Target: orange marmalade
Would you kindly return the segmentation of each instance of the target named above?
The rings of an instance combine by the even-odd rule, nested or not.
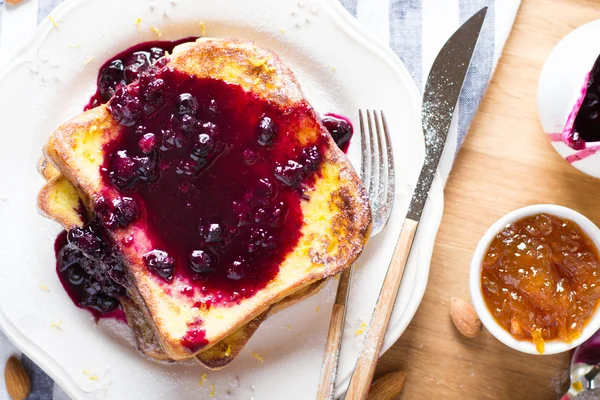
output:
[[[484,300],[497,322],[516,338],[533,340],[539,353],[544,353],[544,342],[555,339],[569,342],[579,337],[581,332],[594,310],[600,297],[600,263],[597,249],[591,239],[576,223],[547,214],[538,214],[507,225],[492,241],[483,259],[481,282]]]

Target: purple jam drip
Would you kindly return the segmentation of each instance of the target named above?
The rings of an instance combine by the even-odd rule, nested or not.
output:
[[[574,149],[579,150],[585,148],[585,142],[595,142],[600,141],[600,56],[595,62],[593,67],[588,76],[585,88],[583,90],[582,96],[575,107],[576,113],[572,128],[567,138],[567,144]]]
[[[182,337],[181,342],[182,345],[187,348],[193,353],[194,353],[201,349],[208,344],[208,340],[206,338],[205,330],[201,328],[203,321],[198,319],[189,324],[185,335]]]
[[[600,331],[598,331],[589,339],[577,348],[573,357],[574,362],[579,363],[584,363],[590,365],[600,365]]]
[[[347,153],[353,133],[353,126],[348,118],[336,114],[330,113],[324,116],[321,121],[332,137],[339,148],[345,153]]]
[[[139,78],[140,74],[144,72],[156,61],[167,53],[172,53],[173,49],[178,45],[186,42],[195,41],[198,37],[189,37],[173,41],[153,41],[141,43],[129,48],[109,59],[100,69],[97,80],[97,90],[83,110],[89,110],[107,102],[114,94],[117,89],[133,82]]]
[[[112,318],[126,323],[125,315],[119,306],[118,297],[125,295],[125,290],[112,278],[117,276],[122,269],[121,264],[116,261],[116,257],[109,254],[103,257],[104,261],[90,258],[73,244],[67,241],[68,233],[64,230],[56,239],[54,247],[57,261],[56,268],[59,279],[65,290],[75,305],[91,312],[96,320],[103,318]]]

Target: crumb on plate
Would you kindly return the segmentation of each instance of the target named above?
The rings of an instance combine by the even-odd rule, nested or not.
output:
[[[260,361],[262,363],[264,363],[264,360],[262,356],[261,356],[257,353],[253,351],[251,353],[253,357]]]
[[[50,328],[58,330],[62,330],[62,320],[59,320],[61,321],[51,323],[50,326]]]
[[[357,336],[362,335],[364,333],[364,329],[368,326],[363,322],[362,321],[358,329],[355,330],[354,335]]]
[[[84,369],[82,372],[84,375],[88,376],[89,380],[92,381],[98,381],[99,379],[97,375],[93,374],[88,371]]]
[[[163,36],[162,35],[161,31],[157,28],[155,27],[151,27],[151,30],[159,37]]]
[[[56,29],[59,29],[59,26],[56,20],[50,15],[48,17],[49,20]]]

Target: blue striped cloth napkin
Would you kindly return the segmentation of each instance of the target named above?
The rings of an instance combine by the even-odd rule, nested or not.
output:
[[[440,48],[455,30],[467,19],[484,6],[489,7],[484,27],[462,92],[449,135],[448,144],[440,165],[440,170],[444,181],[447,177],[456,154],[465,137],[473,117],[481,101],[511,29],[521,0],[340,0],[349,12],[381,41],[388,43],[407,67],[419,89],[423,89],[428,72]],[[0,0],[0,64],[6,62],[11,53],[62,0],[27,0],[16,6],[5,4]],[[32,379],[32,392],[28,400],[69,400],[63,391],[38,367],[29,359],[20,353],[0,332],[0,370],[5,364],[5,360],[12,355],[20,356]],[[0,380],[0,400],[9,399],[4,380]]]

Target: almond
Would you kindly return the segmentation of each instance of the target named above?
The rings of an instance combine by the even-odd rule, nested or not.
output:
[[[405,371],[396,371],[385,375],[376,380],[371,386],[368,395],[367,400],[393,400],[400,394],[403,389],[405,383],[406,375]]]
[[[469,303],[461,299],[453,297],[450,303],[450,316],[455,326],[460,333],[466,337],[473,338],[477,336],[481,329],[481,323],[472,305]]]
[[[25,400],[31,391],[31,382],[28,374],[19,360],[14,357],[10,357],[6,363],[5,372],[5,381],[7,390],[12,400]]]

